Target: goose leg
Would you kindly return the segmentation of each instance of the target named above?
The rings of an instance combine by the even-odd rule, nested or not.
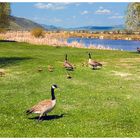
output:
[[[93,70],[95,70],[96,69],[93,65]]]
[[[44,114],[40,114],[39,119],[38,117],[38,122],[42,121],[42,119],[41,119],[43,115]]]

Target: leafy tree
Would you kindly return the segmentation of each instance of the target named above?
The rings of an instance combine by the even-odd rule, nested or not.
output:
[[[0,2],[0,28],[4,29],[2,28],[7,29],[10,23],[10,14],[11,12],[10,3],[6,3]]]
[[[136,31],[140,30],[140,3],[138,2],[133,2],[135,3],[130,3],[128,6],[126,16],[126,21],[125,22],[127,31],[128,30]]]

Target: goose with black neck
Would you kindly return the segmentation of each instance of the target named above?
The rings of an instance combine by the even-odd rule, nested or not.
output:
[[[88,56],[89,54],[89,58],[88,63],[91,68],[96,69],[97,69],[102,67],[102,64],[98,62],[91,59],[91,54],[89,52]]]
[[[55,84],[51,86],[51,99],[47,100],[44,100],[35,105],[26,111],[27,116],[28,115],[32,113],[39,114],[40,114],[38,120],[39,122],[44,114],[45,115],[46,115],[53,110],[56,104],[56,99],[54,89],[59,87]]]
[[[65,56],[64,66],[66,69],[67,70],[72,70],[70,71],[74,70],[74,69],[73,65],[69,62],[68,63],[67,57],[67,53]]]

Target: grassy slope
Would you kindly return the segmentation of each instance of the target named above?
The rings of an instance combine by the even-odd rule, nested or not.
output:
[[[58,48],[46,46],[38,46],[22,43],[0,43],[0,67],[6,69],[7,72],[5,77],[0,77],[0,137],[140,137],[140,92],[139,94],[140,88],[139,84],[140,82],[140,64],[139,66],[140,57],[137,53],[114,51],[93,50],[70,48]],[[28,119],[25,113],[26,109],[27,109],[36,103],[46,98],[50,98],[50,84],[57,83],[61,90],[56,90],[57,102],[57,107],[48,115],[59,115],[64,114],[63,118],[48,120],[38,123],[33,119]],[[96,70],[94,71],[87,67],[82,67],[80,62],[85,62],[88,58],[87,53],[88,51],[92,52],[94,58],[104,63],[104,67],[100,70]],[[73,79],[69,80],[65,78],[65,69],[62,67],[65,53],[67,53],[70,61],[76,64],[76,70],[72,73]],[[53,64],[55,68],[55,72],[49,73],[47,70],[47,65]],[[39,73],[36,70],[38,66],[45,67],[43,72]],[[132,74],[122,77],[119,75],[124,73]],[[30,118],[36,116],[31,114]]]
[[[10,29],[13,30],[18,30],[16,31],[23,30],[30,30],[37,27],[43,28],[41,25],[34,22],[28,19],[22,18],[11,16],[10,21]]]

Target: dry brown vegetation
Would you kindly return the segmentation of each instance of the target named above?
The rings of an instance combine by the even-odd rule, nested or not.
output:
[[[48,34],[57,38],[66,38],[73,37],[88,38],[94,38],[105,39],[120,40],[140,40],[140,35],[136,33],[136,34],[119,33],[117,33],[112,31],[108,32],[99,32],[95,33],[89,32],[84,32],[80,31],[82,32],[68,31],[60,31],[58,32],[48,32]]]
[[[68,43],[67,40],[68,37],[72,37],[72,36],[70,32],[69,33],[67,32],[47,32],[43,33],[43,37],[36,37],[31,34],[33,32],[25,31],[18,31],[14,32],[12,31],[8,31],[10,32],[2,33],[0,34],[0,38],[5,38],[3,39],[8,40],[20,42],[25,42],[33,44],[42,45],[58,46],[77,47],[75,48],[85,48],[85,45],[82,43],[76,42],[78,41],[73,41],[72,43]],[[112,48],[106,48],[102,46],[98,46],[96,47],[91,44],[88,48],[91,49],[99,49],[112,50]],[[75,37],[75,33],[74,35],[73,37]]]
[[[33,28],[31,31],[31,35],[37,38],[42,37],[46,36],[45,35],[45,33],[43,29],[41,28]]]

